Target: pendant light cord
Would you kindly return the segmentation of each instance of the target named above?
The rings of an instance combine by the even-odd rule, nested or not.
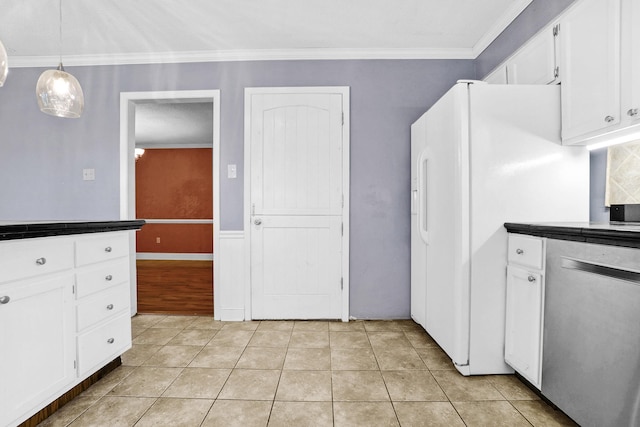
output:
[[[61,66],[62,64],[62,0],[59,0],[59,54],[60,52],[59,58],[59,62]]]

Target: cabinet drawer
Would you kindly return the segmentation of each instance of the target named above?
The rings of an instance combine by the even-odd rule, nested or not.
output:
[[[98,292],[115,285],[129,281],[129,258],[122,258],[120,259],[80,269],[76,275],[77,281],[77,298],[79,299],[96,292]]]
[[[4,242],[0,243],[0,283],[20,279],[51,273],[73,268],[74,248],[72,238],[62,238],[56,239],[48,238],[46,239],[29,239],[25,241]]]
[[[81,266],[118,258],[128,255],[129,249],[129,238],[126,232],[118,233],[105,233],[98,237],[91,237],[79,238],[76,242],[76,266]]]
[[[509,234],[508,247],[508,262],[540,270],[543,268],[543,250],[544,246],[542,238],[515,234]]]
[[[126,312],[100,327],[78,336],[78,350],[79,372],[81,377],[86,374],[91,373],[91,370],[99,368],[116,357],[120,355],[131,346],[131,323],[130,314]]]
[[[122,283],[121,285],[115,286],[80,301],[77,306],[77,326],[79,332],[106,319],[126,309],[128,311],[130,299],[128,283]]]

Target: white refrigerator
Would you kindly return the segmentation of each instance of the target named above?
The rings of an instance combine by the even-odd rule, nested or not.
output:
[[[558,86],[530,85],[490,85],[482,82],[460,81],[411,126],[411,314],[451,358],[457,369],[464,375],[480,375],[514,372],[504,361],[507,237],[503,224],[508,222],[583,221],[589,220],[589,155],[584,147],[562,146],[560,142],[560,92]]]

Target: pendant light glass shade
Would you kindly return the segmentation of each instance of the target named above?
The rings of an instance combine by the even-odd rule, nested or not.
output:
[[[6,79],[8,72],[8,56],[5,48],[1,41],[0,42],[0,87],[3,86],[3,85],[6,80]]]
[[[43,112],[50,115],[66,118],[79,118],[83,112],[84,106],[84,98],[82,89],[77,79],[72,75],[65,72],[61,62],[56,70],[45,70],[39,78],[36,87],[36,91],[39,108]]]
[[[41,111],[47,114],[59,117],[68,118],[79,118],[83,112],[84,106],[84,97],[82,89],[78,81],[75,77],[64,70],[62,63],[62,0],[59,0],[59,24],[60,62],[57,69],[44,71],[39,78],[36,87],[36,93],[39,107]]]

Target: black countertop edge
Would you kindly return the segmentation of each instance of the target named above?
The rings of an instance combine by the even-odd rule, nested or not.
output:
[[[551,238],[561,240],[575,241],[633,248],[640,248],[640,233],[636,231],[629,231],[617,229],[601,228],[593,227],[595,228],[572,226],[514,223],[505,223],[504,226],[509,233],[523,234],[533,236]]]
[[[121,221],[92,221],[48,222],[20,223],[0,225],[0,240],[12,240],[43,237],[47,237],[67,235],[106,232],[128,230],[138,230],[145,224],[145,220],[123,220]]]

